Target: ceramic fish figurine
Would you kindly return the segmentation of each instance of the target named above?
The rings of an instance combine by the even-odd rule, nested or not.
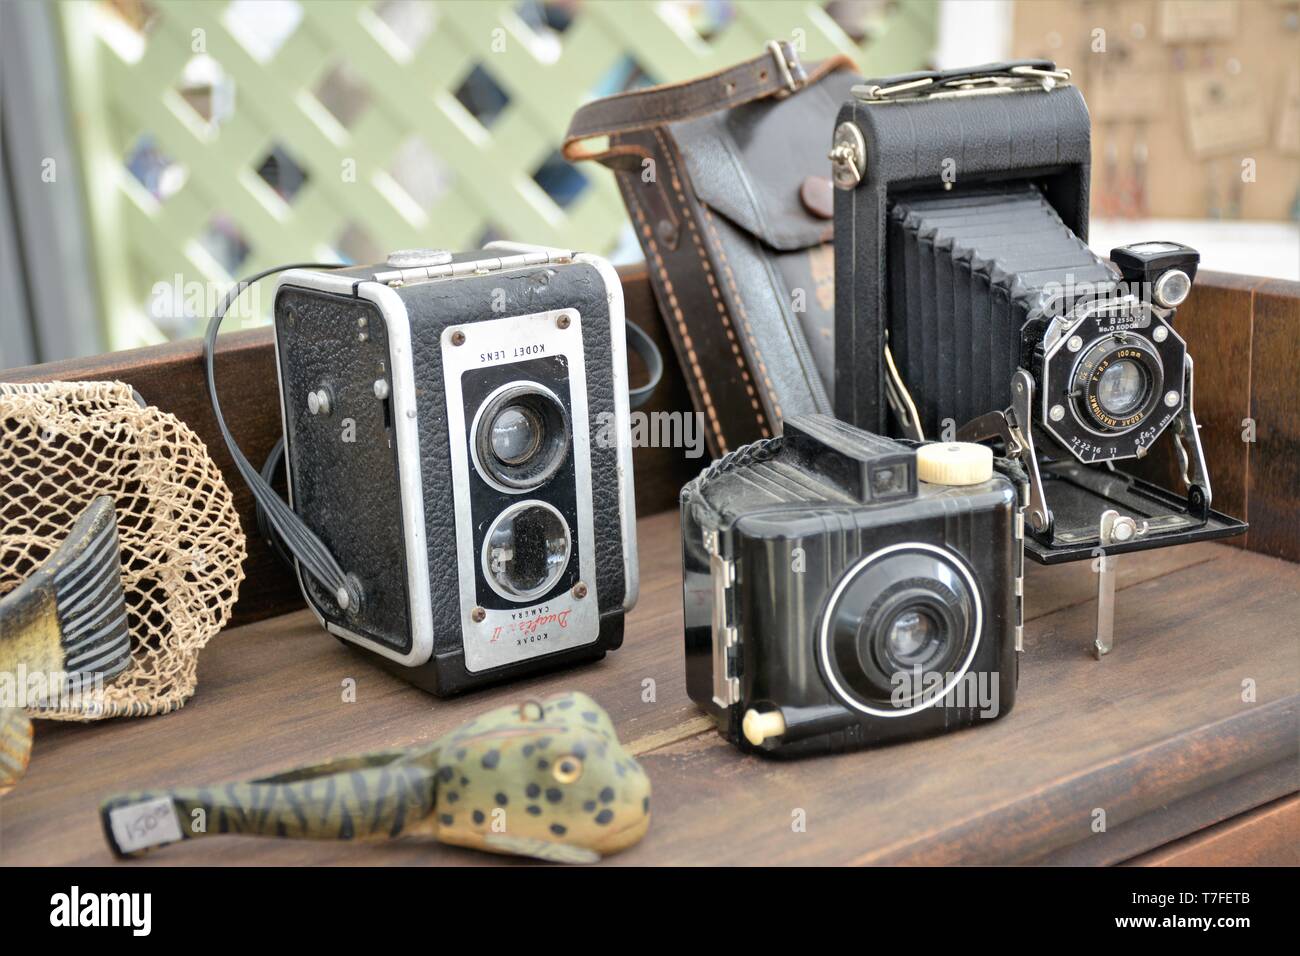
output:
[[[244,783],[114,796],[100,806],[107,841],[118,856],[128,856],[154,846],[215,834],[242,834],[287,838],[368,840],[417,835],[491,852],[531,856],[554,862],[588,863],[637,843],[648,829],[650,784],[641,766],[623,750],[608,715],[586,694],[570,693],[488,711],[428,745],[339,759]]]
[[[20,709],[8,707],[0,707],[0,796],[9,791],[24,774],[30,757],[32,734],[31,722]]]
[[[0,675],[6,675],[13,692],[21,683],[26,702],[0,701],[5,706],[25,706],[38,714],[42,703],[53,703],[48,697],[85,690],[98,678],[107,682],[130,664],[131,645],[121,573],[116,517],[112,498],[103,496],[96,498],[76,520],[63,543],[30,576],[0,600]]]

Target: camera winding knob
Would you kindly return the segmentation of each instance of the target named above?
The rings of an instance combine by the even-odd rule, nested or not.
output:
[[[988,481],[993,475],[993,455],[990,447],[972,442],[940,442],[922,446],[917,449],[917,476],[919,480],[935,484],[954,485],[972,485]]]
[[[780,710],[761,712],[751,708],[745,714],[742,723],[742,731],[746,739],[754,746],[759,746],[769,738],[782,736],[786,730],[786,723]]]

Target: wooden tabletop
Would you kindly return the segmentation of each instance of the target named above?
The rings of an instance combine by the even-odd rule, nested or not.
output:
[[[678,519],[669,511],[640,522],[641,600],[630,619],[624,648],[597,664],[445,701],[432,698],[374,667],[320,630],[305,610],[223,632],[201,654],[198,693],[182,710],[168,716],[85,725],[39,722],[28,776],[0,804],[0,861],[9,864],[110,864],[95,808],[106,794],[129,789],[210,783],[246,778],[333,756],[428,741],[480,710],[511,700],[568,689],[586,690],[605,707],[653,780],[653,823],[643,842],[606,863],[639,864],[1122,862],[1197,832],[1219,839],[1252,808],[1265,820],[1263,859],[1300,864],[1296,847],[1300,725],[1300,566],[1225,545],[1199,543],[1120,558],[1116,650],[1101,663],[1089,656],[1096,580],[1086,563],[1028,570],[1026,644],[1016,709],[998,721],[929,740],[838,756],[779,762],[741,755],[715,733],[686,696],[683,670]],[[481,864],[507,859],[412,839],[373,846],[225,837],[168,847],[135,864]],[[356,703],[343,703],[342,681],[356,679]],[[1243,700],[1243,682],[1253,682],[1254,700]],[[1105,832],[1095,832],[1099,810],[1105,810]],[[800,810],[807,825],[801,832],[792,825]]]

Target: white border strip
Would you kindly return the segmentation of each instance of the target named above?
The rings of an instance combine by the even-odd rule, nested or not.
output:
[[[639,597],[639,578],[633,462],[631,445],[624,296],[621,282],[615,269],[605,258],[581,252],[573,260],[590,265],[598,270],[605,282],[610,316],[610,334],[615,412],[618,446],[617,464],[620,495],[620,519],[623,541],[625,591],[624,610],[631,611]]]

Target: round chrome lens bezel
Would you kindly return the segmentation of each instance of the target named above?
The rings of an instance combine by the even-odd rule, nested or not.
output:
[[[480,551],[480,564],[484,580],[495,594],[513,604],[526,604],[536,600],[553,590],[563,577],[573,558],[573,533],[568,521],[562,513],[550,503],[537,499],[526,499],[512,504],[503,510],[493,519],[484,536]],[[563,561],[556,565],[556,571],[540,585],[526,591],[516,592],[500,587],[491,571],[489,548],[494,533],[504,520],[516,514],[535,507],[539,507],[551,513],[559,520],[565,535],[565,548]]]

